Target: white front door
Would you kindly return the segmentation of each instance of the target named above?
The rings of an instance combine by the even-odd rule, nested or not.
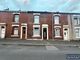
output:
[[[63,32],[64,40],[68,40],[68,34],[69,36],[68,29],[66,28],[64,28]]]
[[[5,38],[5,27],[3,25],[1,28],[1,38]]]

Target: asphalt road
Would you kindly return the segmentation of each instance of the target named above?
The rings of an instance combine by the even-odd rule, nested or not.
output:
[[[67,57],[68,57],[67,54],[80,54],[80,48],[78,47],[71,47],[57,46],[24,46],[10,45],[0,45],[0,60],[68,60]],[[78,57],[80,57],[79,55]]]

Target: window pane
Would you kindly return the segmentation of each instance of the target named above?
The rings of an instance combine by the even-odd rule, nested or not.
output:
[[[61,29],[57,28],[55,30],[55,36],[60,36],[60,30]]]
[[[39,23],[39,16],[34,16],[34,23]]]
[[[59,24],[59,16],[54,16],[54,24]]]
[[[80,37],[80,28],[77,28],[76,27],[75,32],[76,37]]]
[[[19,15],[15,15],[15,19],[14,22],[19,22]]]
[[[74,20],[74,25],[77,25],[78,23],[78,17],[75,17]]]
[[[40,35],[40,31],[39,27],[34,27],[33,31],[33,35]]]
[[[18,28],[15,27],[14,30],[14,35],[18,35]]]

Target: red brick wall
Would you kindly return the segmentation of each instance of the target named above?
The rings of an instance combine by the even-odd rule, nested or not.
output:
[[[40,19],[40,21],[41,25],[40,23],[41,27],[41,33],[42,31],[42,24],[48,24],[48,33],[49,39],[52,39],[52,14],[41,14]],[[42,36],[42,35],[41,34],[41,36]]]
[[[53,14],[47,13],[41,13],[40,16],[40,33],[41,37],[34,37],[37,38],[41,39],[42,37],[42,24],[48,24],[48,33],[49,39],[55,38],[54,37],[54,35],[52,33],[52,28],[53,30],[54,31],[54,26],[61,26],[61,30],[60,35],[61,33],[62,38],[56,38],[59,39],[63,39],[63,25],[68,25],[68,21],[67,16],[66,14],[60,14],[60,25],[55,25],[53,21],[53,25],[52,22],[53,18],[52,20]],[[27,37],[28,39],[32,39],[35,38],[31,36],[33,36],[33,27],[34,23],[33,22],[34,18],[33,17],[33,13],[23,13],[21,12],[19,16],[19,35],[20,37],[21,27],[21,23],[27,23]],[[0,23],[6,23],[6,29],[7,27],[6,32],[6,38],[10,38],[12,33],[12,26],[13,22],[12,24],[13,20],[13,15],[14,17],[13,13],[9,12],[0,12]],[[52,26],[53,26],[53,27],[52,27]]]
[[[40,25],[39,23],[40,27],[40,37],[35,37],[36,38],[42,39],[42,24],[48,24],[49,25],[48,30],[49,28],[48,32],[49,30],[49,39],[53,38],[52,37],[52,24],[51,23],[52,19],[52,15],[50,14],[40,14]],[[28,37],[29,39],[34,38],[33,36],[32,38],[33,34],[33,27],[34,23],[33,22],[34,18],[33,13],[29,13],[28,16],[28,21],[27,25],[28,23],[27,27],[28,31],[27,29],[28,33],[27,31]]]
[[[13,15],[11,13],[7,12],[0,12],[0,23],[6,23],[6,37],[10,38],[11,34],[11,29],[12,31],[11,24],[13,19]]]
[[[65,14],[60,14],[59,19],[60,19],[60,24],[54,24],[54,19],[53,19],[53,39],[57,39],[57,40],[60,40],[61,39],[62,40],[63,39],[63,25],[68,25],[68,15]],[[62,30],[60,31],[60,34],[62,37],[59,38],[55,38],[55,35],[54,35],[54,26],[61,26],[60,30]],[[54,17],[53,17],[54,18]]]

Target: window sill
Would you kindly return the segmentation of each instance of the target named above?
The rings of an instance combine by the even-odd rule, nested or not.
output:
[[[19,37],[19,35],[11,35],[11,37]]]
[[[55,24],[54,22],[54,25],[62,25],[60,24]]]
[[[41,24],[39,23],[32,23],[35,24]]]
[[[76,26],[80,26],[80,24],[75,24],[77,25],[73,25]]]
[[[55,36],[55,38],[62,38],[62,36]]]
[[[76,37],[76,38],[80,38],[80,37]]]
[[[20,23],[18,22],[11,22],[14,23]]]
[[[31,37],[40,37],[40,35],[34,35]]]

